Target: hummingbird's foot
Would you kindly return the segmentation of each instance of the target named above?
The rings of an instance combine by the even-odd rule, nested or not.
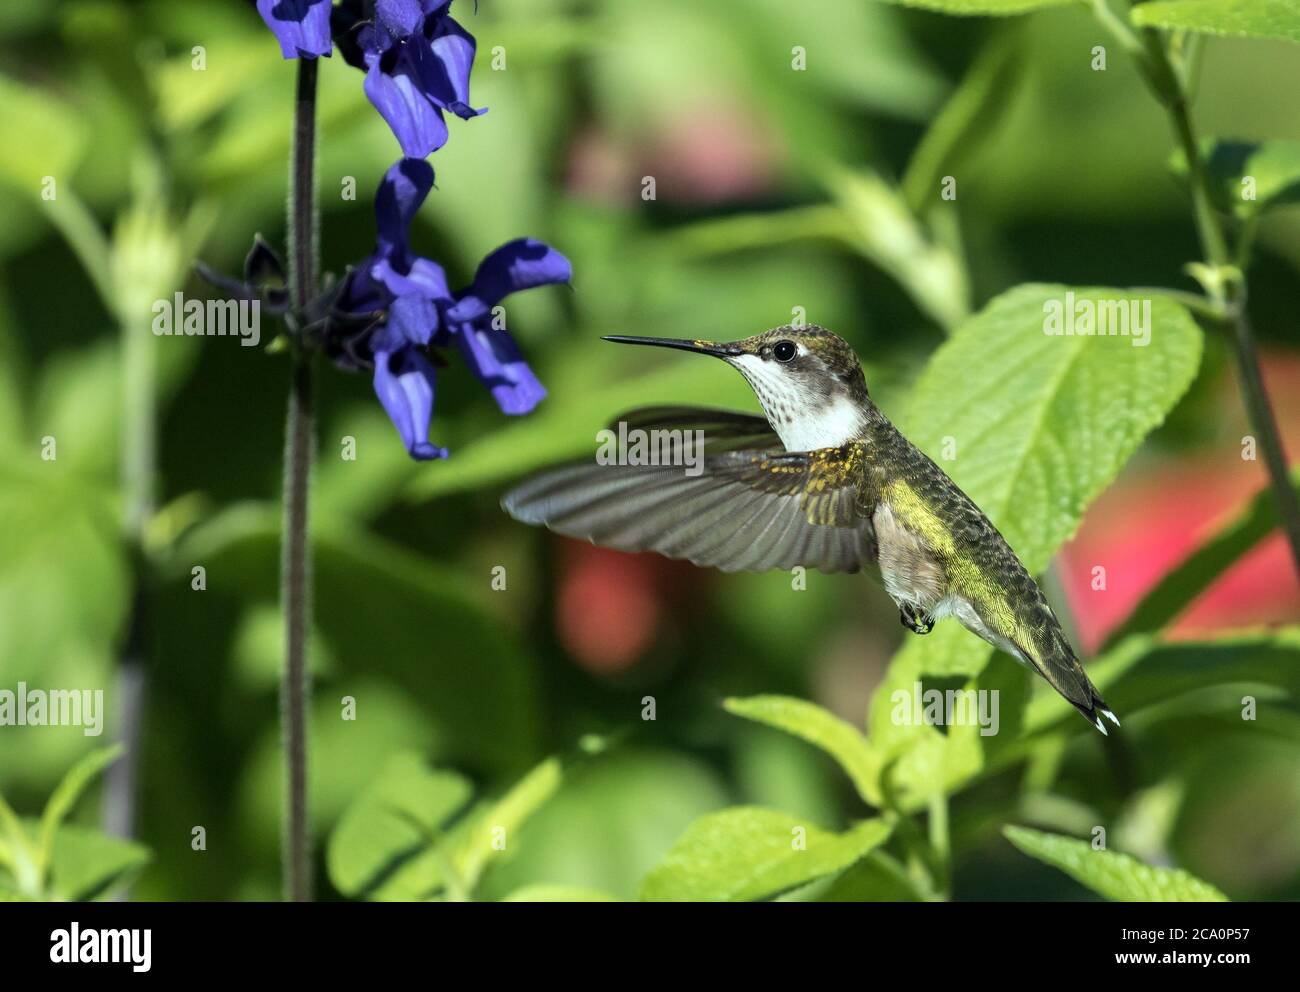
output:
[[[930,633],[934,625],[934,618],[928,613],[911,604],[904,604],[899,607],[901,624],[916,634],[923,635]]]

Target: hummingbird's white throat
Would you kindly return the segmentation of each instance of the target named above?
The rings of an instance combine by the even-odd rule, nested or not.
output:
[[[729,359],[754,389],[769,422],[788,451],[808,451],[820,448],[839,447],[859,436],[866,423],[863,412],[846,393],[837,391],[828,397],[810,397],[793,379],[783,366],[748,353]]]

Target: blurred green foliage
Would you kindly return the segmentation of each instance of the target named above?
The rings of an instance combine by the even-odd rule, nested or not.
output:
[[[1192,289],[1181,268],[1199,253],[1160,109],[1117,44],[1103,73],[1089,68],[1090,46],[1110,42],[1083,5],[1033,0],[924,0],[901,4],[735,0],[641,4],[626,0],[490,0],[462,18],[480,41],[474,100],[492,113],[463,123],[434,159],[439,187],[417,220],[415,243],[462,285],[486,249],[525,232],[557,245],[574,261],[574,289],[532,293],[511,305],[511,326],[551,394],[534,416],[507,423],[459,367],[441,375],[432,436],[453,449],[446,464],[409,462],[363,376],[323,375],[314,499],[316,608],[311,778],[320,875],[338,896],[381,898],[966,898],[1150,897],[1138,878],[1180,897],[1300,898],[1300,839],[1288,829],[1300,809],[1300,643],[1294,630],[1167,645],[1157,632],[1274,524],[1261,498],[1156,589],[1088,670],[1124,720],[1123,734],[1104,741],[1042,684],[950,623],[889,659],[902,633],[886,599],[856,580],[812,575],[796,595],[787,576],[667,575],[682,591],[634,667],[603,673],[576,665],[560,617],[573,558],[562,544],[505,520],[496,497],[513,477],[588,449],[595,430],[626,408],[658,401],[755,408],[745,383],[722,367],[601,346],[603,332],[732,339],[803,316],[842,332],[862,354],[873,396],[932,455],[950,435],[969,445],[948,468],[1039,571],[1126,462],[1222,441],[1222,346],[1204,336],[1175,294],[1156,298],[1151,345],[1043,336],[1041,303],[1071,286],[1118,299],[1140,285]],[[6,0],[0,17],[0,415],[0,686],[105,687],[111,700],[137,586],[148,592],[147,675],[137,819],[140,845],[101,836],[91,802],[63,823],[100,760],[79,728],[0,728],[4,885],[28,897],[104,895],[133,876],[140,898],[262,898],[278,891],[278,485],[285,361],[222,339],[155,338],[145,330],[154,298],[207,292],[185,269],[192,256],[234,270],[254,230],[282,242],[292,71],[247,5],[209,0]],[[1230,192],[1246,163],[1264,162],[1252,300],[1260,337],[1293,348],[1298,212],[1286,208],[1294,178],[1295,117],[1279,93],[1300,82],[1300,51],[1277,41],[1208,42],[1198,105],[1206,131],[1251,152],[1217,157]],[[338,57],[322,70],[319,177],[324,268],[337,274],[371,248],[373,186],[399,150]],[[1002,732],[900,726],[889,719],[890,691],[914,684],[1000,690]],[[1012,828],[1011,842],[1084,885],[1022,856],[1002,835],[1013,820],[1080,837],[1104,823],[1118,852],[1096,859],[1062,837]],[[1164,0],[1137,8],[1150,24],[1204,28],[1215,0]],[[141,457],[157,499],[137,549],[120,523],[142,492]],[[1222,33],[1297,38],[1295,25],[1243,14]],[[977,14],[1042,10],[1022,19],[953,19],[905,7]],[[49,828],[17,817],[55,791]],[[944,176],[957,176],[957,200],[937,196]],[[1243,695],[1258,700],[1256,720],[1239,718]]]

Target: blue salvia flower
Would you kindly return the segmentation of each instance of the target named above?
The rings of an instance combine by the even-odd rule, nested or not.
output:
[[[434,171],[424,159],[407,157],[389,168],[376,196],[377,250],[349,275],[334,305],[340,314],[369,320],[361,334],[329,343],[342,363],[357,366],[372,365],[376,394],[414,459],[446,458],[447,450],[428,441],[428,429],[435,389],[435,372],[430,349],[456,346],[505,414],[529,413],[546,394],[507,331],[495,318],[492,310],[509,293],[540,285],[569,282],[572,270],[566,257],[540,241],[519,238],[500,247],[483,259],[470,286],[451,292],[441,265],[410,252],[408,227],[433,185]]]
[[[425,157],[444,145],[449,135],[443,112],[449,111],[464,119],[486,112],[469,105],[469,76],[475,54],[475,39],[449,15],[450,0],[374,0],[373,5],[347,0],[336,10],[335,33],[346,60],[367,72],[363,86],[368,98],[385,119],[407,157]]]
[[[330,56],[331,51],[331,0],[256,0],[257,10],[280,43],[283,58]]]

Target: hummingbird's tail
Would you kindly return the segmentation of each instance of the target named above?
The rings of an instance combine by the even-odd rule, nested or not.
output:
[[[1063,696],[1103,735],[1108,734],[1104,720],[1108,720],[1116,726],[1120,726],[1120,722],[1088,676],[1059,624],[1052,624],[1031,656],[1032,663],[1050,684]]]
[[[1089,720],[1104,736],[1109,735],[1102,717],[1104,717],[1118,727],[1121,723],[1094,687],[1092,687],[1090,703],[1086,706],[1077,702],[1071,701],[1085,718]]]

